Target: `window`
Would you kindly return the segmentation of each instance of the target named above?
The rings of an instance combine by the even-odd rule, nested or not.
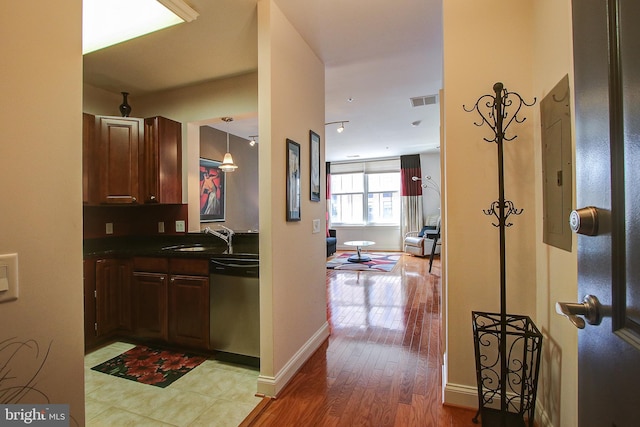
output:
[[[393,172],[380,167],[381,162],[377,162],[379,167],[373,167],[370,163],[351,164],[352,169],[360,169],[364,171],[349,172],[349,166],[343,165],[337,165],[336,170],[332,164],[331,179],[331,199],[330,220],[332,224],[357,225],[398,225],[400,221],[400,173],[397,166]]]

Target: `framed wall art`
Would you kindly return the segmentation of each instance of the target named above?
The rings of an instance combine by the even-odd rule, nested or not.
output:
[[[287,156],[286,160],[287,164],[286,171],[286,221],[301,221],[301,207],[300,174],[300,145],[292,140],[287,139]]]
[[[199,178],[200,198],[200,222],[206,222],[225,221],[225,199],[226,193],[224,172],[219,169],[221,162],[202,158],[200,158]]]
[[[320,202],[320,186],[321,188],[320,179],[320,136],[311,130],[309,131],[310,137],[310,200],[316,202]]]

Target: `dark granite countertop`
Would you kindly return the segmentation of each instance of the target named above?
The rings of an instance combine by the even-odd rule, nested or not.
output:
[[[233,244],[231,253],[229,253],[226,243],[217,237],[203,233],[187,233],[183,235],[109,237],[94,239],[84,239],[83,254],[85,258],[94,257],[125,257],[142,256],[165,257],[208,258],[216,257],[245,258],[257,258],[259,253],[258,242],[259,237],[258,233],[252,233],[237,232],[232,239]],[[201,247],[203,250],[190,250],[193,246]]]

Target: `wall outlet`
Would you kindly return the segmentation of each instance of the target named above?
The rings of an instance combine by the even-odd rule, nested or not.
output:
[[[185,232],[185,221],[183,220],[179,220],[175,222],[175,226],[176,232]]]
[[[315,234],[320,232],[320,219],[313,219],[312,222],[312,233],[314,233]]]
[[[109,235],[112,234],[113,234],[113,223],[106,223],[105,229],[105,233]]]
[[[165,226],[164,222],[158,222],[158,233],[164,233],[165,231]]]

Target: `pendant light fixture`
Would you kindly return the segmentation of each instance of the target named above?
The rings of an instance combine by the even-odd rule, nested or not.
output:
[[[226,137],[227,149],[222,163],[219,167],[219,169],[226,173],[227,172],[232,172],[236,170],[238,166],[234,164],[229,148],[229,123],[234,119],[230,117],[223,117],[222,120],[227,123],[227,130]]]

